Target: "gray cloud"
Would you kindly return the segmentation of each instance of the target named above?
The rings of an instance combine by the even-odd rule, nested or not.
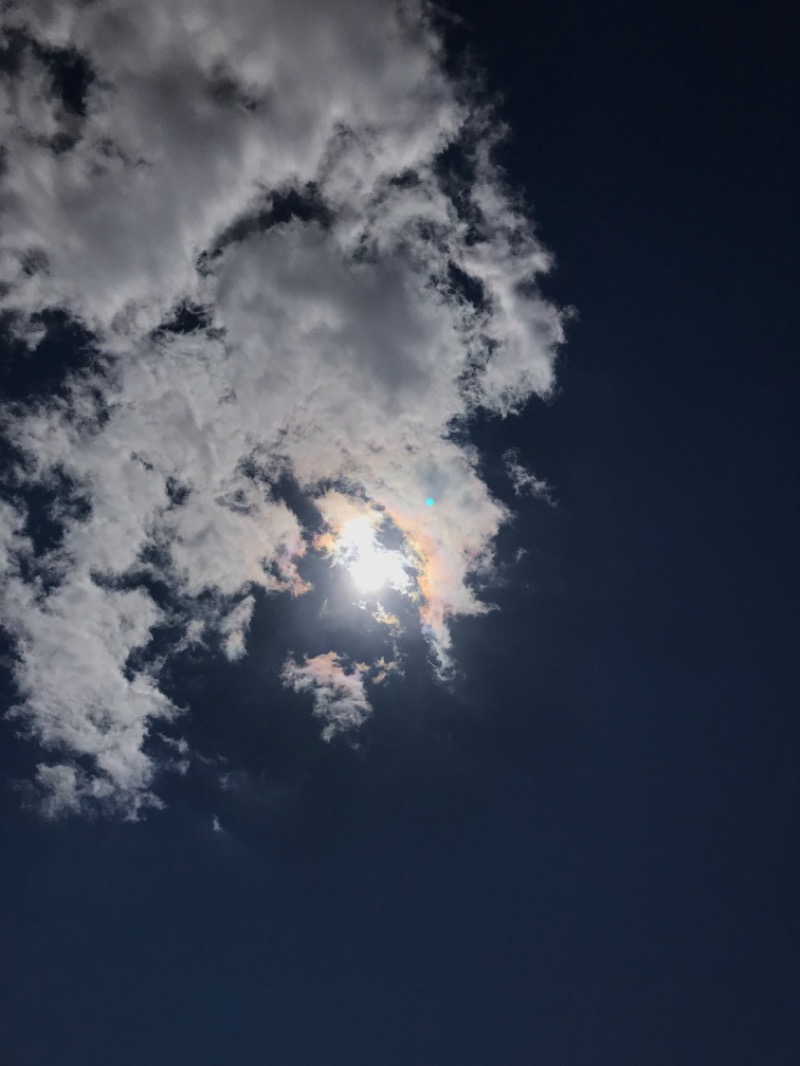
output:
[[[33,346],[41,334],[41,312],[60,307],[93,332],[99,355],[92,369],[72,374],[62,395],[8,410],[4,429],[20,456],[16,488],[67,485],[87,503],[87,514],[62,511],[60,544],[39,555],[25,534],[22,504],[0,510],[0,555],[8,570],[2,617],[17,643],[18,720],[57,760],[38,769],[46,814],[101,806],[131,817],[154,803],[155,762],[143,749],[154,722],[179,713],[158,687],[161,662],[142,654],[161,625],[183,627],[176,649],[214,629],[228,658],[244,655],[255,588],[272,595],[304,593],[298,563],[316,545],[276,489],[286,473],[314,500],[333,538],[345,520],[332,485],[356,508],[390,520],[404,538],[422,623],[443,668],[451,656],[450,618],[486,611],[468,578],[491,567],[493,538],[508,515],[476,473],[476,456],[450,432],[479,408],[506,415],[551,390],[563,318],[534,285],[551,262],[493,160],[493,119],[474,86],[446,76],[438,38],[422,6],[357,0],[339,4],[159,2],[41,3],[10,4],[6,24],[21,65],[2,87],[6,167],[0,179],[2,308]],[[311,695],[329,736],[370,712],[362,678],[333,653],[284,667],[284,682]],[[83,109],[58,99],[41,51],[25,41],[78,53],[92,73]],[[186,303],[204,308],[204,323],[191,333],[160,328]],[[177,605],[167,617],[141,584],[142,573],[166,583]],[[445,176],[445,149],[462,153],[458,196]],[[460,271],[482,291],[481,301],[469,301],[454,281]],[[304,209],[288,218],[287,193]]]

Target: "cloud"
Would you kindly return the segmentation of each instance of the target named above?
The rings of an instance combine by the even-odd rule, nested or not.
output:
[[[544,499],[553,506],[552,487],[546,480],[538,478],[533,471],[527,469],[522,463],[517,449],[510,449],[505,452],[503,457],[507,474],[510,479],[516,495],[521,496],[526,493]]]
[[[323,739],[330,740],[336,733],[353,729],[361,724],[371,712],[371,705],[365,692],[363,675],[369,668],[363,664],[355,664],[348,669],[343,665],[340,656],[333,651],[311,658],[306,658],[301,665],[291,658],[287,659],[282,674],[283,684],[297,692],[309,692],[313,695],[314,714],[327,722],[322,733]]]
[[[254,596],[245,596],[220,622],[219,628],[221,634],[224,638],[222,648],[227,658],[233,661],[242,657],[246,654],[245,641],[245,636],[251,620],[255,606]]]
[[[472,579],[492,567],[494,536],[510,514],[485,486],[463,428],[478,409],[506,416],[552,389],[563,315],[537,291],[536,279],[552,263],[493,158],[498,125],[475,85],[446,74],[442,45],[424,5],[379,0],[232,2],[221,7],[206,0],[111,0],[102,4],[29,0],[8,5],[4,20],[12,71],[1,84],[5,166],[0,177],[0,307],[15,333],[36,346],[47,309],[61,308],[93,334],[96,358],[55,393],[6,410],[3,429],[17,457],[10,500],[0,512],[0,551],[11,574],[2,602],[4,623],[16,642],[17,721],[58,761],[39,767],[47,814],[97,807],[133,815],[156,799],[157,764],[144,748],[154,722],[178,713],[159,685],[159,670],[169,656],[213,629],[231,660],[244,656],[255,596],[303,595],[302,559],[320,546],[281,494],[287,476],[315,504],[331,538],[343,527],[335,506],[388,525],[402,540],[421,622],[442,671],[452,661],[451,618],[486,612]],[[284,668],[292,687],[311,691],[329,731],[357,725],[369,711],[361,677],[333,653]],[[25,501],[32,487],[50,492],[59,536],[46,551],[32,542]],[[80,96],[61,94],[53,70],[67,56],[85,72]],[[164,651],[167,629],[182,631]]]
[[[87,573],[73,572],[45,597],[37,586],[14,576],[8,583],[3,597],[4,623],[16,636],[18,657],[14,676],[23,702],[13,713],[45,748],[68,753],[71,762],[39,767],[38,778],[44,792],[46,813],[77,809],[97,801],[133,817],[142,806],[160,804],[150,789],[154,766],[142,750],[153,718],[172,719],[178,711],[160,691],[147,670],[126,669],[132,652],[146,645],[160,614],[152,600],[142,590],[118,591],[101,588]],[[79,764],[83,761],[91,765],[91,773]]]
[[[196,262],[231,224],[257,206],[265,207],[275,189],[324,177],[331,197],[346,203],[356,190],[368,198],[381,181],[424,162],[459,123],[460,110],[437,61],[435,40],[411,4],[401,19],[394,4],[351,0],[329,5],[301,0],[233,1],[222,8],[209,0],[113,0],[99,5],[66,0],[12,1],[4,11],[5,34],[14,34],[20,69],[5,81],[5,144],[9,168],[3,184],[4,246],[2,278],[13,290],[5,305],[37,312],[43,305],[68,306],[95,328],[126,336],[158,323],[176,297],[199,290]],[[57,99],[44,49],[79,55],[93,75],[81,115]],[[43,268],[21,276],[19,267],[34,251]]]

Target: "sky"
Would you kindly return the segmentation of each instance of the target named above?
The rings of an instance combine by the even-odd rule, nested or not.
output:
[[[458,3],[434,10],[382,0],[233,2],[37,2],[3,6],[0,208],[2,759],[0,1063],[10,1066],[256,1066],[400,1064],[519,1066],[790,1066],[800,1061],[798,611],[797,358],[789,311],[797,279],[797,69],[788,4]]]

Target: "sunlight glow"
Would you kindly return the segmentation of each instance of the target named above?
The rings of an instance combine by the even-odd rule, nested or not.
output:
[[[406,570],[406,561],[400,552],[384,550],[378,542],[373,524],[368,517],[356,517],[346,523],[337,542],[337,552],[359,590],[365,593],[376,591],[387,586],[400,591],[405,590],[409,584],[409,576]]]

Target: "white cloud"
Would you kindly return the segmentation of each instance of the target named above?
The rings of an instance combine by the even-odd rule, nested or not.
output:
[[[16,561],[19,554],[23,553],[27,545],[27,540],[23,537],[24,517],[17,509],[5,501],[0,500],[0,579],[6,580],[10,571],[16,570]]]
[[[553,506],[552,487],[546,480],[538,478],[534,472],[526,468],[522,463],[517,449],[509,449],[503,456],[506,470],[516,495],[521,496],[526,493],[544,499]]]
[[[306,657],[300,665],[292,657],[286,660],[282,675],[283,683],[297,692],[308,692],[312,694],[315,715],[324,719],[326,723],[322,733],[323,739],[329,740],[337,733],[358,727],[370,714],[371,706],[365,691],[363,676],[369,668],[365,665],[357,663],[348,668],[342,664],[341,657],[332,651],[312,658]]]
[[[23,704],[13,712],[44,747],[69,754],[70,765],[40,766],[37,774],[48,798],[44,809],[53,814],[61,807],[71,809],[97,799],[132,816],[143,805],[159,805],[150,789],[154,768],[142,749],[152,718],[173,718],[177,711],[145,670],[125,669],[132,652],[146,645],[160,615],[153,601],[140,590],[115,591],[99,587],[87,573],[75,570],[47,596],[38,587],[14,576],[8,583],[3,597],[4,623],[16,636],[19,657],[15,673]]]
[[[255,605],[255,599],[251,596],[247,596],[242,600],[221,620],[219,628],[221,634],[224,638],[222,646],[225,656],[232,661],[242,658],[246,652],[245,641],[246,633],[251,621]]]
[[[31,48],[22,51],[23,75],[6,79],[4,142],[8,167],[2,194],[6,209],[2,279],[13,288],[4,304],[36,311],[44,304],[68,305],[95,327],[128,336],[158,322],[176,298],[199,289],[195,261],[231,222],[286,183],[303,183],[326,174],[334,192],[346,201],[356,189],[366,197],[379,180],[413,166],[455,127],[459,110],[438,65],[431,36],[409,6],[407,19],[397,19],[394,4],[343,0],[334,5],[297,0],[233,0],[222,7],[208,0],[108,0],[100,5],[67,0],[12,1],[4,12],[6,33],[18,28],[46,46],[73,49],[86,59],[95,77],[89,88],[85,117],[71,115],[47,91],[47,69]],[[41,251],[49,269],[21,277],[17,265],[33,248]],[[80,138],[71,151],[54,155],[52,138],[66,127]]]
[[[534,283],[551,262],[491,158],[493,119],[472,88],[445,75],[439,40],[420,6],[379,0],[232,2],[221,7],[206,0],[108,0],[102,4],[26,0],[9,6],[5,24],[48,47],[76,50],[93,74],[82,115],[55,98],[48,69],[35,47],[14,43],[21,66],[1,91],[6,166],[1,178],[0,308],[14,315],[19,334],[35,339],[42,310],[63,307],[94,333],[99,354],[93,369],[71,376],[63,395],[10,411],[5,431],[22,457],[17,487],[66,485],[88,505],[88,516],[61,515],[63,541],[38,560],[14,509],[0,511],[0,550],[12,574],[3,601],[5,625],[18,641],[19,720],[62,761],[39,771],[49,813],[105,803],[132,816],[153,796],[155,765],[142,747],[153,720],[176,713],[158,686],[158,666],[137,667],[160,623],[184,624],[179,649],[215,627],[228,658],[242,656],[256,590],[301,595],[306,587],[297,569],[311,538],[275,488],[285,472],[317,503],[333,538],[342,526],[329,486],[335,482],[357,512],[393,522],[413,563],[420,620],[443,667],[451,654],[450,618],[485,612],[470,577],[491,568],[493,538],[508,515],[477,474],[477,456],[451,432],[479,407],[505,415],[552,388],[563,319]],[[287,684],[312,691],[328,733],[359,723],[370,710],[359,670],[347,672],[336,652],[284,668]],[[154,329],[185,301],[205,307],[207,324],[188,334]],[[137,579],[144,572],[166,584],[179,606],[167,620]],[[457,203],[442,176],[446,147],[459,146],[466,164]],[[318,204],[302,218],[266,219],[290,189]],[[453,280],[461,271],[483,292],[478,304],[465,299]]]

